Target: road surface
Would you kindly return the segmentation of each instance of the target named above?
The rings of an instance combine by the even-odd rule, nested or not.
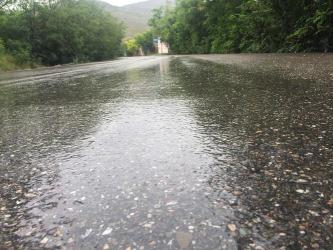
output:
[[[0,249],[122,249],[126,250],[165,249],[332,249],[333,163],[333,55],[248,55],[136,57],[107,62],[49,68],[0,74]]]

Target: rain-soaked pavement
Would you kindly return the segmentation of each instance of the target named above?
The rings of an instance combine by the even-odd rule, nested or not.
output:
[[[333,249],[333,191],[333,55],[268,55],[148,57],[121,59],[116,61],[0,74],[0,249],[122,249],[126,250],[159,249]]]

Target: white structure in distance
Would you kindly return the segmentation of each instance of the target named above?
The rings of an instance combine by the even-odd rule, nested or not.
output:
[[[158,39],[154,39],[154,43],[157,48],[158,55],[159,54],[168,54],[169,52],[169,47],[167,43],[163,42],[162,42],[160,37],[156,38]]]

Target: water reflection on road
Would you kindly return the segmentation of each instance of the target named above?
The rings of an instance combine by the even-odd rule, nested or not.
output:
[[[0,85],[0,188],[0,211],[1,221],[0,248],[24,249],[56,248],[93,249],[273,249],[283,247],[294,249],[311,248],[330,249],[332,245],[332,127],[332,82],[287,78],[267,66],[265,74],[233,65],[222,65],[186,57],[150,57],[126,59],[113,62],[22,72],[18,76],[2,75]]]

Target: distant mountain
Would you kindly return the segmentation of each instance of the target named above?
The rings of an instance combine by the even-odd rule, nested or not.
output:
[[[136,34],[141,33],[148,30],[148,21],[152,15],[152,10],[160,7],[165,5],[167,1],[165,0],[149,0],[141,2],[127,5],[120,7],[115,6],[99,0],[99,4],[105,9],[111,11],[112,15],[116,17],[124,23],[127,27],[127,37],[131,38],[135,36]],[[174,3],[174,0],[169,0],[170,4]]]

